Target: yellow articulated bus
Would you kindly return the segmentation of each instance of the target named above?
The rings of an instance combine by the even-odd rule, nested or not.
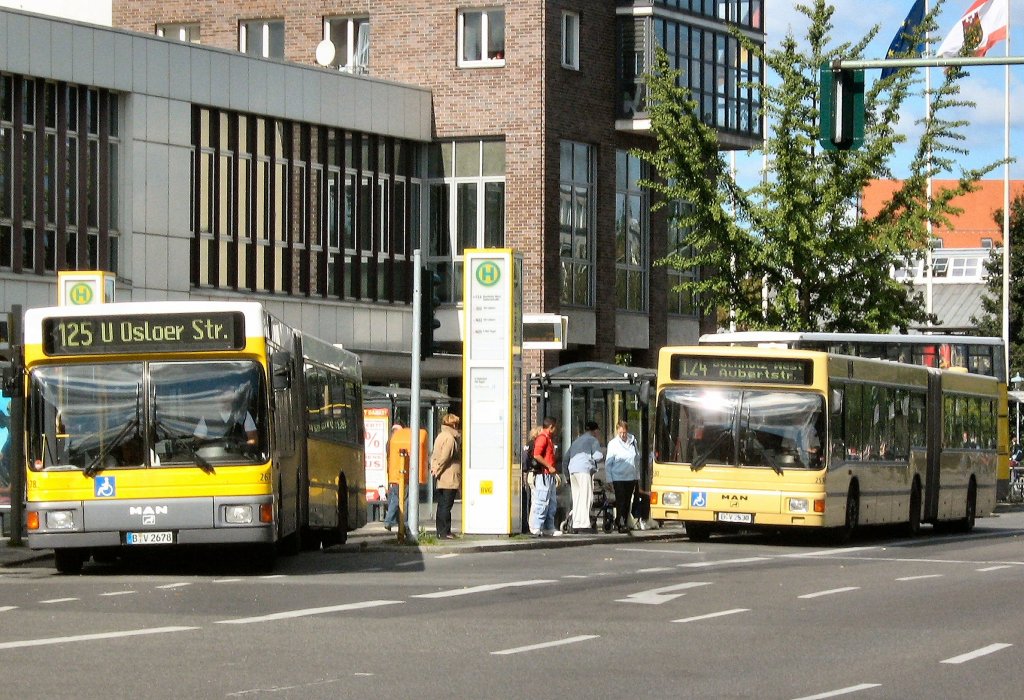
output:
[[[705,540],[714,532],[755,529],[834,528],[839,540],[847,540],[859,525],[902,524],[915,535],[924,521],[942,529],[970,531],[977,515],[990,513],[995,506],[1000,381],[992,377],[816,351],[781,348],[693,346],[663,348],[659,359],[651,508],[654,520],[683,520],[690,540]]]
[[[25,316],[25,425],[28,546],[54,549],[57,570],[77,573],[90,556],[108,558],[135,549],[180,545],[243,545],[255,548],[258,562],[269,568],[276,553],[346,541],[348,531],[365,524],[361,371],[358,356],[287,327],[253,302],[149,302],[29,309]]]

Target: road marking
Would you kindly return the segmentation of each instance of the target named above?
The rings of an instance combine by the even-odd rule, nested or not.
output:
[[[188,582],[179,582],[175,583],[157,586],[156,589],[172,589],[189,586],[192,583]]]
[[[981,572],[987,572],[994,571],[1002,569],[1013,568],[1011,565],[996,565],[988,567],[976,569],[976,571]]]
[[[76,601],[80,599],[76,597],[67,597],[65,598],[57,598],[38,601],[42,604],[53,604],[58,603]]]
[[[852,587],[848,587],[836,588],[798,596],[801,599],[808,599],[851,591],[857,590],[861,587],[850,586]]]
[[[384,570],[383,567],[371,567],[357,570],[356,573],[363,573],[380,572]]]
[[[5,612],[16,609],[18,607],[16,606],[0,606],[0,612]]]
[[[309,616],[370,608],[403,603],[405,601],[385,600],[362,601],[363,602],[294,610],[247,618],[240,618],[216,621],[216,624],[246,624],[295,618]]]
[[[439,555],[434,558],[436,559],[446,559],[460,556],[460,553],[449,553],[447,554]]]
[[[749,611],[751,609],[741,608],[737,608],[696,616],[674,620],[672,621],[682,623],[705,620]]]
[[[398,563],[393,566],[398,567],[405,567],[418,565],[422,564],[422,561],[418,559],[415,559],[410,561]]]
[[[941,663],[950,664],[960,664],[1001,650],[1014,645],[1007,643],[995,643],[970,652],[969,652],[941,661]]]
[[[125,591],[119,591],[109,592],[98,594],[103,597],[108,597],[126,595],[133,594],[137,592],[133,590],[127,590]]]
[[[242,578],[238,577],[230,578],[216,579],[212,580],[213,583],[226,583],[239,582],[243,580]]]
[[[617,602],[656,605],[665,603],[686,594],[683,593],[675,593],[675,591],[685,590],[702,586],[710,585],[712,582],[684,582],[686,583],[677,584],[653,589],[631,594],[627,598],[615,600]]]
[[[699,568],[716,566],[760,562],[763,561],[769,561],[771,557],[750,557],[724,560],[695,562],[675,565],[681,568]]]
[[[284,578],[287,576],[284,574],[271,574],[267,575],[263,575],[258,578],[262,579],[271,579]]]
[[[670,567],[653,567],[651,568],[646,568],[637,570],[636,573],[655,573],[660,572],[671,571],[674,569]]]
[[[530,586],[557,582],[556,580],[542,579],[493,584],[481,585],[471,587],[447,590],[424,594],[417,594],[410,597],[416,598],[426,598],[430,599],[452,597],[492,591],[507,588]]]
[[[880,686],[880,684],[868,683],[861,684],[847,687],[810,696],[805,696],[794,700],[820,700],[846,694],[862,691]]]
[[[587,575],[569,574],[567,575],[563,575],[562,578],[567,579],[585,579],[590,577]]]
[[[570,644],[597,638],[599,638],[599,635],[582,635],[555,641],[536,644],[520,647],[491,652],[492,655],[507,655],[537,650]]]
[[[615,551],[633,552],[650,553],[662,555],[668,554],[687,555],[698,555],[703,553],[697,551],[691,550],[659,549],[653,548],[627,547],[618,547]]]
[[[0,650],[59,644],[84,641],[91,641],[103,639],[112,639],[144,635],[150,635],[195,630],[201,628],[181,626],[177,627],[164,627],[122,631],[118,632],[99,633],[61,637],[19,641],[0,643]]]
[[[902,581],[901,582],[918,580],[942,577],[942,574],[931,574],[929,575],[920,575],[903,577],[899,577],[894,580],[898,581]]]
[[[829,556],[837,554],[847,554],[855,552],[876,550],[880,548],[876,546],[864,546],[860,547],[855,547],[839,548],[806,552],[786,554],[781,556],[792,558],[814,557],[821,556]]]

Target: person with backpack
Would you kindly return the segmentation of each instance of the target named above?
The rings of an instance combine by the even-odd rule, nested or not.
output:
[[[608,444],[605,459],[606,476],[612,483],[615,495],[616,513],[616,525],[620,533],[628,533],[630,529],[629,524],[633,495],[638,487],[638,474],[637,465],[639,450],[636,439],[629,431],[628,423],[624,420],[617,422],[616,435]]]
[[[529,522],[530,531],[535,537],[546,536],[556,536],[562,533],[555,528],[555,515],[557,507],[557,488],[560,482],[555,459],[554,437],[557,433],[557,421],[551,417],[546,417],[533,442],[531,452],[533,472],[530,476],[531,498],[531,510]]]

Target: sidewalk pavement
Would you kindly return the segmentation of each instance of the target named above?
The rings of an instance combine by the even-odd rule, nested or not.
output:
[[[681,523],[666,523],[664,529],[636,530],[629,533],[605,533],[536,537],[529,535],[461,535],[452,540],[437,540],[434,535],[433,523],[425,518],[421,520],[420,543],[399,544],[396,528],[388,532],[380,521],[372,522],[350,533],[346,544],[331,546],[329,552],[365,552],[400,551],[407,552],[418,551],[425,554],[435,554],[439,552],[466,552],[511,551],[523,549],[544,549],[615,543],[644,542],[685,537]],[[26,545],[12,546],[8,538],[4,537],[0,539],[0,569],[27,565],[52,566],[52,550],[31,550]],[[453,521],[453,529],[458,529]]]

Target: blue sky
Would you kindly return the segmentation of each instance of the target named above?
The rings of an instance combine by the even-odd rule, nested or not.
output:
[[[963,130],[966,140],[963,145],[971,152],[964,164],[975,166],[1001,159],[1004,151],[1004,68],[1000,66],[975,67],[961,82],[961,95],[975,102],[976,107],[957,115],[969,121],[971,126]],[[865,59],[884,58],[890,42],[912,6],[914,0],[834,0],[832,44],[860,40],[875,24],[880,25],[880,31],[865,53]],[[1019,158],[1010,167],[1010,179],[1024,179],[1024,107],[1018,98],[1024,91],[1024,65],[1010,66],[1010,156]],[[796,0],[764,0],[768,48],[776,47],[790,30],[801,43],[805,37],[806,18],[795,10]],[[1024,0],[1007,0],[1010,4],[1010,55],[1024,55]],[[933,38],[933,51],[971,4],[973,0],[945,0],[939,19],[939,36]],[[910,98],[905,104],[907,112],[900,124],[910,143],[915,143],[921,128],[913,123],[924,116],[924,98]],[[898,151],[891,163],[895,176],[906,175],[906,165],[911,155],[910,148]],[[759,163],[753,163],[750,158],[741,156],[737,158],[742,179],[744,173],[756,174]],[[989,51],[988,57],[1003,57],[1006,52],[1006,42],[1000,42]],[[1002,180],[1003,170],[1001,166],[987,177]],[[932,69],[932,82],[937,83],[941,78],[940,69]],[[866,71],[867,81],[878,77],[880,71]],[[928,0],[930,9],[937,4],[937,0]],[[925,69],[919,69],[923,81]]]

